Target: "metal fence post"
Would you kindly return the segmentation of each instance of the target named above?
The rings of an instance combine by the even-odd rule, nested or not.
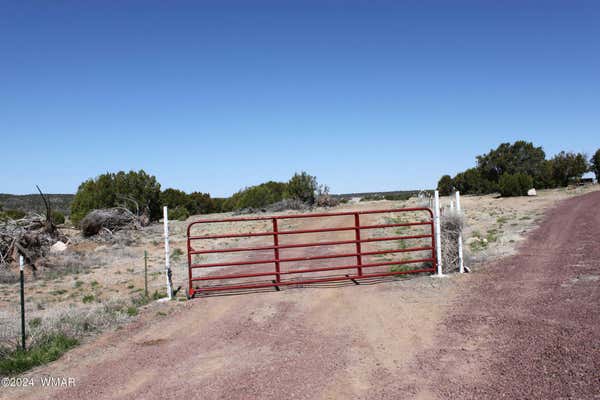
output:
[[[436,244],[437,272],[436,276],[442,276],[443,274],[442,264],[441,241],[440,205],[439,198],[439,191],[435,189],[434,196],[434,216],[435,228]]]
[[[144,292],[146,299],[148,296],[148,288],[147,271],[147,267],[148,255],[147,250],[144,250]]]
[[[464,267],[463,250],[462,235],[462,230],[460,230],[458,236],[458,250],[459,266],[459,270],[460,274],[465,272]],[[456,207],[457,213],[460,215],[462,211],[461,210],[460,199],[460,195],[459,190],[455,192]]]
[[[21,254],[19,258],[20,270],[20,292],[21,314],[21,338],[22,350],[25,351],[26,349],[26,343],[25,320],[25,308],[24,285],[24,259]]]

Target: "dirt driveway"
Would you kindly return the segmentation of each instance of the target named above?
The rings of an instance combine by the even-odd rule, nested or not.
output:
[[[600,247],[597,242],[600,235],[600,193],[594,193],[562,202],[522,246],[519,254],[472,274],[447,278],[422,278],[356,286],[317,287],[233,296],[202,298],[189,302],[166,305],[169,316],[144,315],[140,320],[120,330],[106,334],[68,353],[59,361],[31,372],[30,376],[74,377],[75,387],[49,389],[40,387],[2,393],[17,398],[103,399],[122,398],[159,399],[192,397],[204,399],[331,399],[564,398],[594,399],[600,391]]]
[[[432,368],[437,393],[440,398],[475,399],[600,399],[600,193],[596,192],[564,201],[557,207],[549,211],[540,227],[530,234],[515,256],[500,260],[476,274],[471,274],[460,291],[461,306],[452,311],[438,330],[444,334],[436,343],[437,348],[422,352],[417,358],[416,365]]]

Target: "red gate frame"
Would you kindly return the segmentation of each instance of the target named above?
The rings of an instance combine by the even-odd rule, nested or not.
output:
[[[300,214],[259,217],[244,217],[213,220],[200,220],[190,223],[187,228],[188,278],[188,294],[191,298],[198,292],[267,288],[288,285],[295,285],[359,279],[428,272],[436,272],[434,217],[432,210],[428,208],[401,208],[393,209],[346,212]],[[260,221],[263,220],[272,220],[272,231],[231,234],[196,236],[191,236],[191,228],[196,225],[215,223],[251,221]],[[309,218],[318,218],[354,215],[354,226],[303,230],[293,230],[279,231],[278,220]],[[207,250],[195,250],[192,246],[193,241],[231,238],[254,237],[259,236],[273,236],[273,245],[269,246],[211,249]],[[273,250],[274,258],[265,260],[199,264],[192,264],[192,256],[196,254],[226,253]],[[283,235],[346,231],[355,230],[355,240],[349,240],[279,245],[279,236]],[[281,259],[279,255],[279,249],[342,245],[356,243],[356,252]],[[409,222],[386,224],[360,225],[360,216],[370,214],[415,212],[426,211],[430,217],[429,221]],[[264,272],[213,276],[193,277],[192,271],[197,268],[203,268],[266,264],[274,263],[274,271]],[[403,236],[392,236],[361,239],[361,230],[383,228],[414,226],[429,225],[431,229],[431,234]],[[363,252],[361,248],[362,243],[397,240],[430,238],[432,246],[401,249],[394,249]],[[284,271],[279,270],[282,262],[289,262],[339,258],[356,257],[356,264],[322,268],[308,268]],[[361,256],[395,253],[417,252],[431,250],[431,258],[422,259],[390,261],[364,264]],[[260,283],[214,286],[194,288],[194,282],[256,277],[273,275],[276,279],[270,283]],[[313,279],[286,281],[281,280],[281,275],[288,275],[315,272],[333,271],[346,269],[356,269],[356,274]],[[431,268],[422,268],[417,270],[367,274],[363,274],[363,268],[414,263],[431,262]]]

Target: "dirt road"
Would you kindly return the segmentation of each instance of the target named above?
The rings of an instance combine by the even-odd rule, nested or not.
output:
[[[469,277],[469,282],[461,290],[461,306],[449,314],[439,331],[444,333],[433,350],[421,352],[416,363],[424,368],[433,368],[433,380],[438,382],[436,392],[440,398],[507,399],[600,399],[600,192],[587,195],[567,200],[549,212],[541,226],[531,234],[515,256],[503,259],[482,271]]]
[[[522,246],[519,254],[469,275],[392,281],[373,285],[309,288],[233,296],[204,298],[165,306],[172,312],[167,316],[145,315],[137,322],[77,348],[53,364],[31,371],[30,376],[48,375],[75,378],[75,387],[50,389],[37,387],[2,393],[15,398],[107,399],[118,398],[162,399],[192,397],[206,399],[328,399],[569,398],[595,399],[600,391],[600,248],[597,241],[600,236],[600,192],[568,200],[549,213],[546,219]]]

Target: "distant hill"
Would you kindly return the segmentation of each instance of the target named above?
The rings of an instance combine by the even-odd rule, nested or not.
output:
[[[42,199],[39,194],[18,195],[4,194],[0,194],[0,204],[4,210],[19,210],[27,212],[45,212],[45,207]],[[74,198],[74,194],[45,194],[50,203],[53,210],[60,211],[66,215],[70,215],[70,210],[71,204]]]
[[[357,197],[369,199],[379,199],[400,200],[407,199],[413,196],[417,196],[422,190],[406,190],[402,191],[394,191],[372,192],[362,192],[354,193],[336,194],[331,196],[339,198],[351,199],[352,198]]]

